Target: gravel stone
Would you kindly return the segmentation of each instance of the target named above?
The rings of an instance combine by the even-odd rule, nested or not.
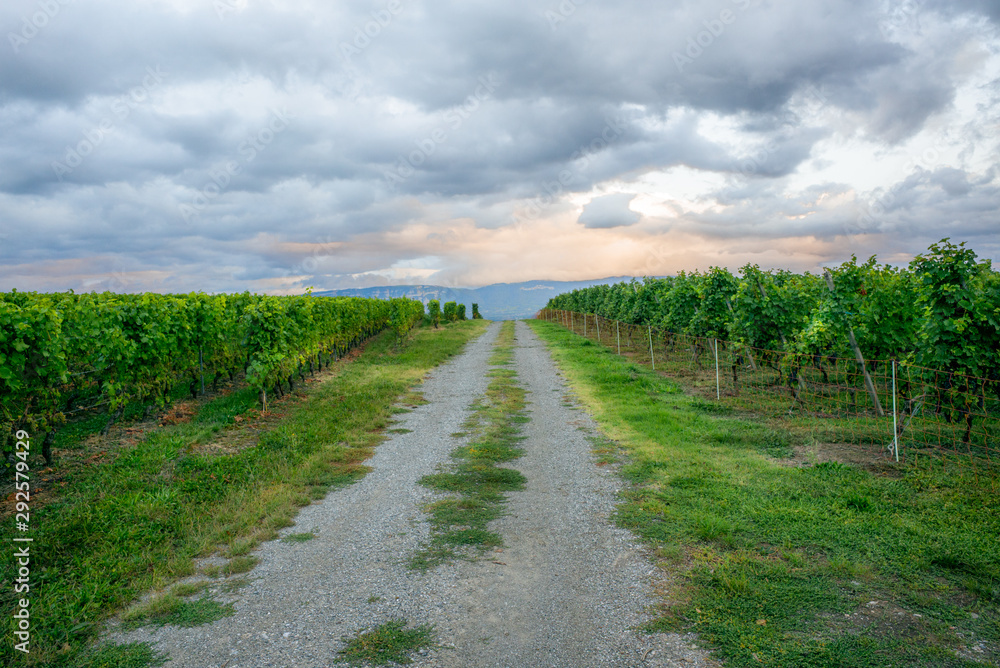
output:
[[[658,571],[634,536],[609,521],[623,482],[610,468],[596,466],[587,437],[597,428],[583,411],[563,405],[568,391],[543,344],[523,322],[516,323],[515,366],[520,384],[528,391],[530,422],[523,425],[525,456],[509,464],[528,477],[526,490],[508,494],[507,515],[490,526],[504,537],[506,547],[479,560],[447,563],[425,573],[409,571],[406,561],[430,534],[422,506],[437,495],[416,483],[421,476],[434,472],[461,441],[449,435],[462,429],[472,401],[486,391],[488,360],[501,323],[495,323],[461,354],[432,372],[420,388],[429,403],[399,417],[398,426],[412,431],[390,436],[367,463],[373,468],[363,479],[303,509],[283,535],[311,531],[317,538],[303,542],[268,541],[253,553],[261,559],[249,584],[226,599],[235,602],[236,615],[191,630],[168,626],[111,634],[113,641],[148,641],[171,656],[167,668],[325,667],[334,665],[345,639],[392,619],[434,625],[436,646],[414,655],[414,667],[521,667],[718,666],[688,635],[638,633],[635,628],[648,618]]]

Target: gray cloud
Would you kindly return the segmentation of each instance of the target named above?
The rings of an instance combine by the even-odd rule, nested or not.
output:
[[[578,222],[586,228],[610,228],[634,225],[642,217],[637,213],[629,209],[629,205],[636,196],[626,193],[618,193],[595,198],[585,206],[579,217]]]
[[[134,274],[137,287],[198,285],[182,275],[204,277],[206,290],[293,284],[304,257],[322,257],[323,275],[346,282],[429,252],[414,230],[468,226],[458,236],[522,225],[526,230],[573,210],[566,197],[635,188],[591,201],[579,219],[582,234],[678,229],[712,244],[721,240],[826,239],[834,253],[850,240],[874,234],[911,251],[950,225],[996,250],[983,229],[1000,202],[993,174],[982,168],[999,126],[996,3],[980,0],[883,3],[859,0],[660,2],[582,3],[569,12],[557,2],[466,3],[398,1],[324,3],[310,0],[283,7],[252,0],[221,14],[213,3],[11,0],[0,9],[0,234],[4,234],[4,288],[38,285],[103,285],[106,276]],[[929,134],[955,148],[948,162],[882,175],[871,163]],[[675,220],[632,213],[641,184],[654,179]],[[873,156],[856,183],[823,172],[845,159],[845,146],[861,146]],[[861,236],[853,230],[873,201],[891,190],[893,200]],[[678,172],[704,183],[680,205]],[[440,276],[470,275],[465,270],[441,266]]]

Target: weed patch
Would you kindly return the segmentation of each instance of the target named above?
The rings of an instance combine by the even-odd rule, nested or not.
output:
[[[121,617],[126,628],[150,625],[162,626],[168,624],[183,627],[192,627],[210,623],[236,613],[232,604],[222,604],[206,597],[192,601],[184,600],[173,594],[167,594],[152,599],[147,603],[127,612]]]
[[[311,532],[306,532],[302,533],[291,534],[286,536],[282,539],[284,542],[299,543],[308,541],[313,539],[316,535]]]
[[[209,581],[204,581],[180,584],[174,586],[171,590],[171,594],[177,597],[189,597],[204,590],[209,585]]]
[[[81,652],[77,653],[80,661],[77,665],[93,668],[150,668],[163,665],[169,659],[165,653],[154,651],[149,645],[142,643],[131,643],[122,645],[105,645],[87,648]]]
[[[525,392],[517,383],[513,370],[503,368],[513,360],[514,322],[503,324],[490,363],[498,366],[483,398],[473,403],[474,413],[465,427],[468,431],[469,443],[453,450],[451,463],[438,472],[422,478],[419,483],[450,496],[428,504],[425,509],[429,516],[432,536],[429,543],[417,550],[410,561],[410,567],[417,570],[426,570],[454,558],[471,556],[490,548],[503,546],[502,537],[488,529],[488,523],[502,515],[506,492],[522,489],[526,480],[519,471],[496,466],[520,457],[523,451],[517,446],[520,420],[526,403]]]
[[[346,663],[352,666],[388,666],[394,664],[406,665],[412,663],[411,654],[424,648],[431,646],[433,638],[433,629],[430,625],[407,628],[406,620],[392,620],[372,630],[360,634],[354,638],[346,639],[346,647],[339,652],[338,663]]]

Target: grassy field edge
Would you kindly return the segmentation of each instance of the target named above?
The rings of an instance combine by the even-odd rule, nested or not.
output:
[[[580,402],[623,452],[622,474],[632,483],[618,509],[617,522],[638,534],[653,550],[662,572],[662,601],[649,630],[692,631],[729,666],[994,666],[1000,641],[1000,519],[998,498],[943,473],[902,469],[895,475],[881,475],[836,462],[793,467],[784,459],[799,437],[796,432],[742,418],[718,416],[705,401],[685,395],[679,385],[553,323],[528,322],[545,342]]]

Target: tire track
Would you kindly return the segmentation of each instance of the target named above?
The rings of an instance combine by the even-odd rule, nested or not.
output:
[[[632,630],[646,619],[644,609],[650,604],[655,573],[646,554],[630,533],[613,525],[610,519],[622,481],[615,473],[595,465],[588,436],[597,428],[585,413],[566,404],[567,389],[544,345],[523,322],[517,322],[515,360],[519,383],[528,391],[530,421],[522,427],[524,455],[510,465],[528,477],[525,491],[508,493],[507,516],[493,523],[508,545],[494,559],[441,567],[451,587],[440,589],[445,606],[437,620],[440,640],[455,649],[439,650],[417,665],[447,668],[500,666],[551,667],[711,666],[715,664],[687,638],[671,634],[645,635]]]

